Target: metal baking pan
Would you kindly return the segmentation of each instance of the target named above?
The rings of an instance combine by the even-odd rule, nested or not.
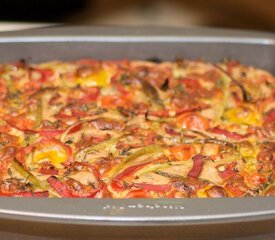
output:
[[[54,199],[34,199],[0,198],[0,239],[34,239],[69,238],[75,239],[83,237],[88,239],[102,237],[107,239],[111,237],[119,239],[144,237],[159,239],[163,238],[198,239],[216,239],[238,237],[246,239],[251,236],[262,236],[258,239],[275,239],[275,197],[257,197],[238,199],[231,198],[217,199]],[[0,62],[13,62],[23,58],[32,62],[38,62],[56,59],[69,60],[89,57],[103,59],[140,59],[159,58],[165,60],[172,60],[176,58],[195,59],[204,59],[208,61],[220,61],[223,57],[237,59],[243,63],[265,69],[275,74],[275,35],[270,33],[264,33],[210,29],[150,28],[78,27],[54,27],[54,28],[4,33],[0,33]]]

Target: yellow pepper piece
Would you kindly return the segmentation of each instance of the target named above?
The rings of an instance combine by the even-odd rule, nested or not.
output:
[[[244,170],[248,172],[258,171],[257,170],[257,159],[254,157],[246,157],[244,158],[246,163],[245,162],[245,166]]]
[[[240,154],[244,157],[254,157],[254,159],[257,155],[259,151],[256,147],[254,143],[253,145],[251,142],[246,141],[244,142],[240,142],[239,145],[239,150]]]
[[[34,163],[38,163],[44,161],[48,161],[56,167],[60,167],[62,165],[60,164],[64,162],[68,159],[67,152],[61,147],[56,146],[51,148],[46,148],[41,151],[38,151],[34,152],[33,161]]]
[[[207,187],[200,189],[197,191],[197,197],[200,198],[208,198],[207,191],[208,190],[213,186],[207,186]]]
[[[80,84],[80,86],[85,87],[91,87],[95,86],[102,87],[106,87],[109,85],[110,79],[110,74],[108,71],[104,70],[100,70],[88,76],[84,77],[78,77],[76,80],[77,84]]]
[[[224,113],[224,117],[229,120],[235,123],[241,124],[252,125],[260,126],[261,124],[261,117],[257,110],[251,106],[247,105],[242,105],[244,106],[229,109]]]

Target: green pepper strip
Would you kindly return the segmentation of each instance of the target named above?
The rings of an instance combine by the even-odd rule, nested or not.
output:
[[[45,185],[41,183],[41,181],[37,179],[34,175],[27,170],[23,168],[21,164],[16,160],[13,160],[12,163],[12,167],[25,178],[30,182],[33,188],[38,189],[36,188],[42,189],[46,189]]]
[[[122,136],[118,136],[120,137],[112,138],[94,145],[83,149],[78,152],[75,156],[76,161],[83,161],[83,160],[87,154],[97,152],[104,149],[108,149],[116,143]]]
[[[181,142],[187,144],[191,144],[195,143],[202,144],[211,143],[225,146],[231,148],[235,150],[237,150],[237,148],[236,144],[232,143],[222,140],[215,138],[209,138],[207,139],[182,139]]]
[[[158,171],[161,169],[165,169],[173,166],[180,166],[189,164],[189,161],[178,161],[176,162],[170,162],[155,164],[150,167],[149,167],[144,170],[143,169],[139,170],[136,174],[136,176],[140,177],[146,174]],[[190,165],[192,165],[191,161],[190,160]]]
[[[109,179],[111,179],[119,173],[125,166],[125,165],[139,157],[147,154],[154,153],[162,153],[163,151],[162,147],[159,145],[149,145],[133,153],[129,156],[124,159],[119,165],[112,170],[110,171],[109,176],[110,176]]]

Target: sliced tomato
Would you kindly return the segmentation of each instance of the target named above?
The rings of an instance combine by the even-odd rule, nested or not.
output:
[[[195,130],[207,130],[210,128],[210,124],[209,120],[197,113],[186,113],[177,117],[176,121],[184,128]]]
[[[170,147],[169,148],[170,155],[172,159],[179,160],[187,160],[191,158],[192,156],[196,154],[195,148],[190,145],[185,144],[181,144],[181,145]]]

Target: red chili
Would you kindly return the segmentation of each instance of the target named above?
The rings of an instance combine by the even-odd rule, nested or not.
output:
[[[204,163],[203,160],[204,157],[201,155],[199,154],[192,157],[193,162],[193,166],[191,170],[189,171],[188,176],[191,177],[198,178],[198,177],[200,174],[202,170],[203,164]]]

